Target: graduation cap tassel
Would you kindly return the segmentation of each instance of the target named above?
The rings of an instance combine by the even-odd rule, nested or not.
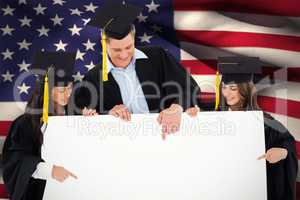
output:
[[[215,97],[215,110],[219,110],[218,109],[220,102],[220,81],[221,83],[219,69],[217,69],[216,76],[216,83],[215,90],[216,88]]]
[[[103,69],[102,73],[103,71],[102,75],[102,79],[103,81],[107,81],[108,80],[107,67],[107,56],[106,41],[106,35],[104,31],[103,30],[102,37],[102,71]]]
[[[43,107],[43,111],[42,122],[46,124],[48,123],[48,115],[49,99],[49,92],[48,79],[48,75],[47,73],[45,77],[44,92]]]

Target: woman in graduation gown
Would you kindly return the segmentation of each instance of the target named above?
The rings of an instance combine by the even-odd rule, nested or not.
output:
[[[44,85],[48,84],[41,80],[37,80],[35,90],[29,100],[24,114],[15,119],[12,124],[5,142],[2,154],[3,172],[3,178],[5,186],[11,200],[42,200],[43,195],[46,182],[46,179],[52,178],[60,182],[64,181],[70,177],[77,178],[74,174],[61,166],[50,165],[41,158],[41,147],[43,143],[43,134],[41,129],[43,125],[41,121],[43,107]],[[35,68],[53,66],[48,69],[48,73],[53,69],[55,75],[58,68],[65,70],[67,76],[61,77],[54,76],[54,86],[49,89],[49,103],[53,109],[49,109],[49,115],[66,115],[66,110],[65,108],[68,103],[72,90],[71,78],[67,75],[71,76],[75,59],[75,54],[67,53],[38,53],[35,58]],[[51,78],[49,74],[49,82]]]
[[[257,159],[266,159],[267,163],[267,190],[268,200],[296,200],[296,179],[298,167],[298,163],[295,145],[295,139],[283,125],[269,114],[264,112],[264,123],[265,141],[266,153]],[[261,69],[258,58],[240,57],[224,57],[219,59],[219,69],[222,75],[222,79],[220,87],[220,103],[219,110],[224,111],[242,111],[261,110],[257,103],[257,94],[255,86],[252,80],[254,74],[260,73]],[[192,116],[195,116],[198,111],[198,108],[191,108],[186,112]]]

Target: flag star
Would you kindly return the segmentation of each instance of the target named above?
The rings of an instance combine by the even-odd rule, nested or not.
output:
[[[27,40],[25,39],[21,42],[16,43],[20,46],[19,49],[20,50],[24,49],[29,50],[29,46],[33,43],[29,43],[25,41]]]
[[[151,28],[152,28],[154,32],[162,32],[162,27],[159,26],[155,24],[155,25],[152,26]]]
[[[49,33],[50,29],[45,28],[43,24],[42,27],[39,29],[36,30],[39,32],[39,37],[44,36],[42,35],[48,36],[48,31]]]
[[[24,84],[23,82],[22,86],[17,86],[20,91],[19,90],[19,94],[25,93],[28,94],[28,89],[30,89],[30,86],[26,86],[25,82]]]
[[[149,16],[144,16],[141,12],[137,17],[137,18],[140,24],[142,22],[146,22],[146,20],[148,17]]]
[[[19,72],[20,70],[20,72],[23,71],[29,71],[28,68],[30,65],[31,64],[27,64],[24,59],[21,64],[17,64],[20,68]]]
[[[61,18],[56,14],[54,18],[49,18],[53,21],[53,25],[55,26],[58,25],[62,26],[62,20],[64,20],[64,18]]]
[[[12,35],[12,31],[16,30],[14,28],[10,28],[7,24],[5,28],[1,28],[2,32],[3,30],[2,36],[7,35],[5,34]]]
[[[92,18],[87,18],[89,19],[82,19],[84,22],[84,26],[86,26],[89,22],[91,19]]]
[[[84,61],[83,55],[84,57],[85,53],[81,52],[80,51],[78,48],[76,55],[76,60],[80,59],[80,60]]]
[[[88,70],[89,71],[95,67],[95,65],[92,60],[89,65],[85,65],[85,66]]]
[[[27,4],[26,0],[19,0],[18,3],[20,5],[22,4],[26,5]]]
[[[57,47],[56,51],[63,50],[61,51],[66,51],[65,47],[69,44],[65,43],[63,43],[61,39],[59,42],[60,43],[55,43],[53,44]]]
[[[35,11],[36,9],[36,15],[42,14],[43,16],[45,14],[44,11],[46,8],[47,7],[42,7],[40,3],[39,2],[38,6],[33,8]]]
[[[68,29],[72,32],[72,36],[75,35],[81,36],[80,35],[80,33],[79,33],[82,29],[83,28],[78,28],[75,23],[72,28],[70,28]]]
[[[84,76],[83,74],[82,76],[79,70],[76,74],[77,75],[72,75],[73,79],[74,77],[74,82],[79,81],[81,82],[83,80]]]
[[[158,10],[157,10],[160,5],[161,4],[154,4],[156,3],[152,0],[151,3],[152,4],[147,4],[144,6],[148,7],[148,11],[149,13],[153,11],[156,12],[158,12]]]
[[[76,15],[80,16],[83,12],[79,11],[76,7],[76,9],[68,9],[71,11],[71,15]]]
[[[7,69],[6,74],[2,74],[3,79],[4,77],[4,82],[8,81],[12,82],[12,78],[16,75],[12,74],[10,74],[10,73]]]
[[[144,33],[143,36],[139,36],[140,40],[140,42],[145,42],[150,43],[150,39],[154,36],[150,35],[147,35],[147,33]]]
[[[19,19],[19,20],[21,23],[21,27],[26,26],[30,27],[31,26],[30,23],[32,20],[27,18],[27,16],[23,16],[25,17],[23,19]]]
[[[13,16],[13,12],[15,9],[14,8],[10,8],[10,7],[8,4],[6,8],[2,8],[2,9],[4,12],[3,16],[8,15],[9,15]]]
[[[66,2],[62,0],[53,0],[53,5],[58,4],[62,6],[63,6],[64,2],[65,4]]]
[[[12,60],[12,56],[14,53],[15,52],[8,50],[10,49],[6,49],[6,51],[1,53],[4,57],[3,60],[9,59]]]
[[[91,43],[89,39],[87,39],[89,40],[85,43],[82,44],[86,47],[86,51],[88,51],[90,49],[94,51],[95,51],[94,46],[97,44],[95,43]]]
[[[86,9],[86,11],[90,11],[94,13],[95,13],[95,11],[98,7],[99,6],[94,6],[92,2],[88,5],[84,5],[84,6]]]

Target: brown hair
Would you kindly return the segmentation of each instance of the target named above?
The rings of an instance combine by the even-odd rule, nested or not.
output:
[[[240,101],[239,106],[237,110],[245,110],[243,111],[250,110],[261,110],[257,102],[257,91],[255,86],[253,82],[247,82],[243,83],[238,83],[237,85],[241,100],[240,98]],[[229,107],[227,104],[225,99],[222,94],[221,90],[221,86],[220,89],[220,110],[225,111],[226,109],[227,111]]]

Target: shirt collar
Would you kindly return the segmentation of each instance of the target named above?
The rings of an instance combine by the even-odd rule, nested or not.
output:
[[[134,55],[132,60],[129,64],[128,67],[133,66],[134,66],[137,59],[148,59],[147,55],[143,52],[140,50],[135,48],[135,50]],[[107,56],[107,72],[108,74],[111,70],[115,69],[117,70],[120,68],[118,68],[113,65],[108,57],[108,53]],[[126,67],[125,69],[127,69]]]

